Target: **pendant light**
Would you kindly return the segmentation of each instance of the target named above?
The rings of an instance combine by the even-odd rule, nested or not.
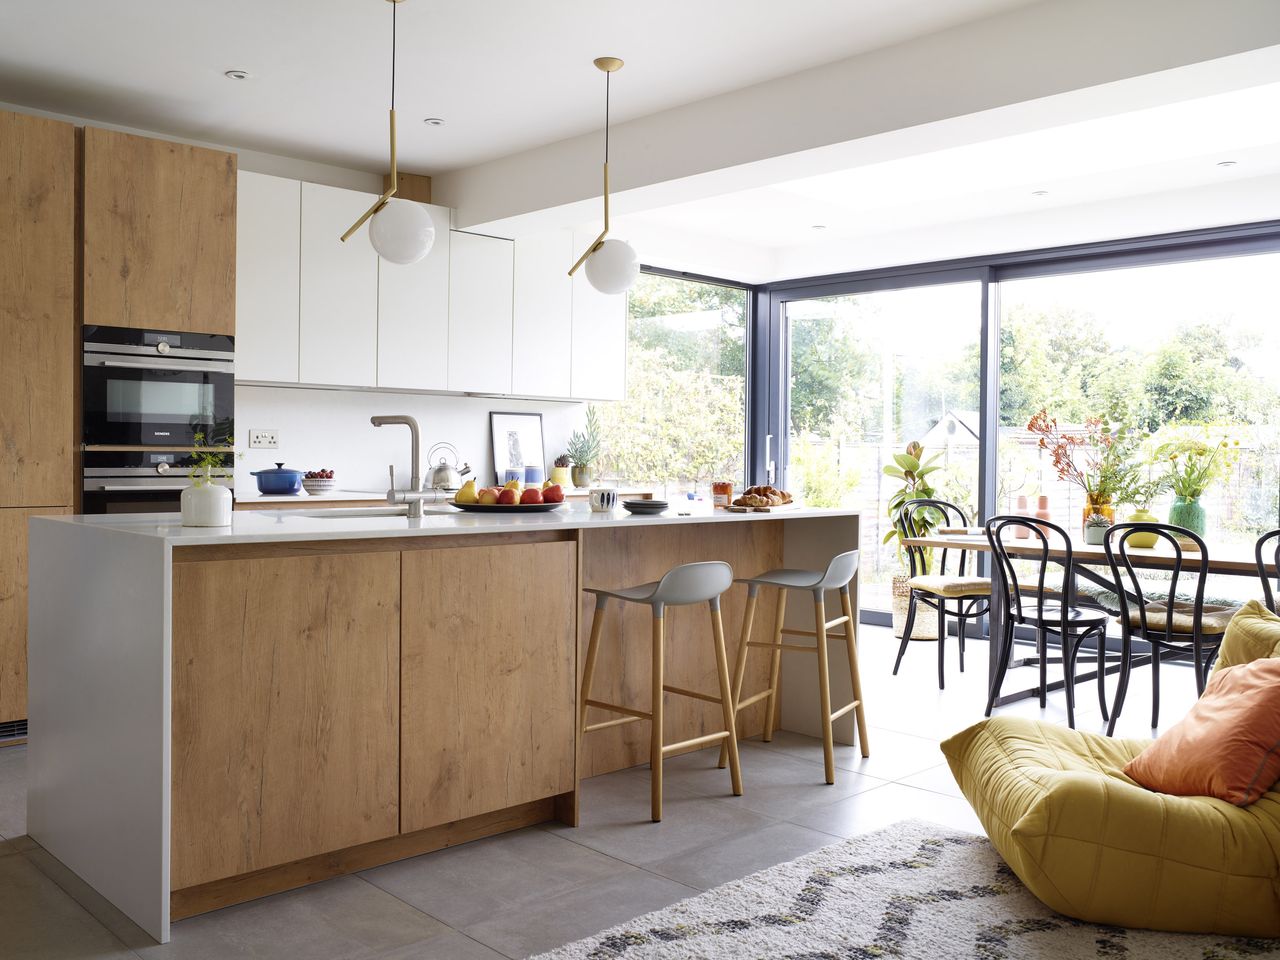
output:
[[[435,227],[428,213],[417,203],[393,198],[398,187],[395,96],[396,62],[396,8],[402,0],[388,0],[392,5],[391,95],[389,119],[390,139],[390,183],[385,192],[340,238],[345,243],[365,222],[369,220],[369,239],[378,255],[389,262],[405,265],[420,261],[430,252],[435,238]]]
[[[610,228],[609,172],[609,87],[611,75],[623,66],[623,60],[613,57],[602,57],[594,60],[594,65],[606,74],[605,142],[603,178],[604,229],[568,272],[572,277],[585,261],[587,278],[592,287],[605,294],[621,294],[630,288],[639,274],[639,259],[634,249],[623,240],[606,239]]]

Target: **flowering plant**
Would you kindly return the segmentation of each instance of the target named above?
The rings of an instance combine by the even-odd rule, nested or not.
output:
[[[1185,499],[1198,499],[1212,483],[1226,475],[1237,460],[1239,441],[1221,437],[1215,442],[1205,429],[1203,436],[1194,437],[1182,436],[1159,445],[1154,453],[1158,461],[1166,464],[1165,481],[1174,494]]]
[[[1039,435],[1039,448],[1050,452],[1054,467],[1060,479],[1080,486],[1091,503],[1109,503],[1124,496],[1133,481],[1136,469],[1132,459],[1136,442],[1124,425],[1113,426],[1099,417],[1088,418],[1079,430],[1065,430],[1042,409],[1032,417],[1027,426],[1028,431]]]

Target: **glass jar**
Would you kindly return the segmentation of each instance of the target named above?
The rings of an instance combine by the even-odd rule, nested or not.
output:
[[[712,483],[713,503],[715,507],[729,507],[733,498],[733,483],[730,481],[716,481]]]

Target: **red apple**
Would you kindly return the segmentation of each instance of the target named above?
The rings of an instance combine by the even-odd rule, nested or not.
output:
[[[542,501],[548,503],[560,503],[564,501],[564,492],[559,484],[553,484],[542,491]]]
[[[507,505],[519,503],[519,492],[514,489],[509,488],[503,490],[498,494],[497,503]]]
[[[484,488],[479,492],[477,502],[481,504],[493,505],[499,502],[499,495],[498,491],[492,488]]]
[[[539,504],[543,503],[544,499],[542,491],[534,487],[530,487],[523,492],[520,498],[520,504],[524,505],[531,504]]]

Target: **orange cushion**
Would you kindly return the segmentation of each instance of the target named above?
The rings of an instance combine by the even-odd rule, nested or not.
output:
[[[1207,685],[1204,694],[1185,717],[1124,766],[1124,773],[1149,790],[1179,796],[1211,796],[1243,807],[1254,803],[1280,779],[1280,659],[1266,659],[1218,670]]]

